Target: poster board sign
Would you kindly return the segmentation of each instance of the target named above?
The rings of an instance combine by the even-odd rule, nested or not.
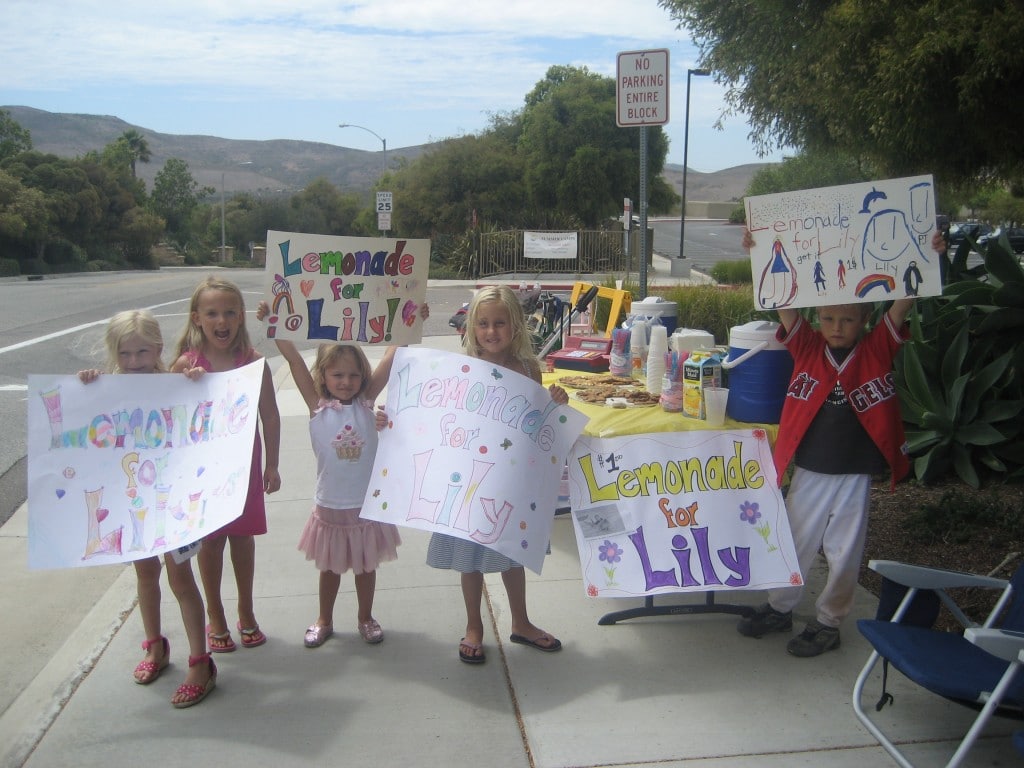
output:
[[[910,296],[932,296],[942,294],[939,257],[931,247],[937,213],[933,178],[926,175],[751,197],[745,199],[747,225],[756,244],[751,250],[754,298],[759,308],[766,310],[894,300]]]
[[[535,259],[576,259],[578,255],[578,237],[576,232],[538,232],[524,231],[524,258]]]
[[[366,345],[400,345],[416,343],[422,339],[422,322],[418,309],[425,302],[430,253],[430,240],[334,236],[274,231],[267,232],[267,262],[264,294],[271,311],[265,323],[267,337],[318,342],[354,342]]]
[[[579,437],[568,460],[570,501],[586,595],[593,597],[633,597],[674,592],[699,592],[783,587],[803,584],[782,495],[773,480],[775,476],[768,436],[762,428],[723,431],[703,430],[643,434],[611,438]]]
[[[380,433],[376,458],[361,517],[448,535],[485,545],[540,574],[547,549],[564,466],[570,447],[588,419],[567,405],[557,406],[546,389],[527,377],[471,357],[434,350],[401,348],[397,351],[388,385],[386,409],[390,425]]]
[[[75,376],[32,375],[28,377],[28,461],[29,567],[34,569],[74,567],[127,562],[183,548],[240,516],[246,499],[252,462],[259,398],[265,363],[262,359],[225,373],[207,373],[194,382],[179,374],[129,375],[104,375],[86,385]]]

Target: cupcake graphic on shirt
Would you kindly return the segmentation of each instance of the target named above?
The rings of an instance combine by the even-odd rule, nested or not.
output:
[[[340,460],[356,461],[360,458],[364,442],[363,438],[353,429],[352,425],[346,425],[335,437],[332,443],[336,450],[337,456]]]

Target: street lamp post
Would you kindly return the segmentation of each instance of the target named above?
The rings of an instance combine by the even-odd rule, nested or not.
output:
[[[223,263],[226,259],[226,239],[225,216],[225,176],[226,172],[222,169],[221,188],[221,244],[220,261]],[[236,164],[240,166],[251,165],[253,161],[246,161]]]
[[[679,256],[680,261],[685,260],[684,245],[685,221],[686,217],[687,199],[686,189],[687,185],[688,137],[691,76],[707,76],[711,74],[707,69],[694,68],[687,70],[687,84],[685,104],[683,159],[682,192]],[[688,268],[683,271],[688,272]]]
[[[339,128],[343,128],[354,127],[366,131],[374,136],[382,142],[382,153],[383,157],[382,170],[382,177],[386,173],[387,165],[387,144],[386,139],[370,129],[363,126],[354,124],[343,123],[339,124]]]

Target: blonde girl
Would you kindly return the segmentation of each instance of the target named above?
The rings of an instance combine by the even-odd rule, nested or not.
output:
[[[373,403],[387,384],[397,347],[389,347],[374,371],[361,347],[351,344],[320,344],[313,366],[309,369],[292,341],[277,340],[277,347],[289,365],[294,381],[310,412],[309,432],[318,468],[314,507],[297,546],[319,569],[319,615],[305,631],[304,646],[317,649],[334,634],[333,613],[343,573],[353,570],[357,601],[357,630],[364,641],[373,645],[384,640],[383,630],[372,614],[378,564],[396,559],[401,538],[395,525],[360,519],[360,508],[367,489],[377,447],[377,432],[387,422],[383,410],[373,413]],[[265,301],[260,303],[256,318],[263,319],[270,309]],[[421,319],[429,318],[429,307],[424,303],[419,312]]]
[[[246,502],[241,516],[204,539],[198,558],[199,568],[207,603],[207,639],[212,653],[233,652],[237,647],[230,633],[221,594],[221,586],[225,545],[229,543],[238,596],[237,627],[243,648],[252,648],[265,644],[266,638],[255,619],[253,594],[255,562],[255,536],[267,532],[264,493],[273,493],[281,487],[278,466],[280,439],[280,418],[269,367],[265,363],[259,405],[259,414],[263,430],[263,446],[258,429],[253,448],[252,465]],[[263,358],[253,347],[246,329],[244,300],[238,287],[229,281],[210,276],[198,285],[191,298],[188,322],[178,342],[172,371],[194,371],[225,372]],[[262,456],[265,448],[265,465]]]
[[[178,563],[169,552],[164,556],[169,584],[179,604],[189,646],[188,669],[185,680],[177,689],[171,700],[175,708],[186,708],[201,702],[216,685],[217,669],[206,648],[203,625],[203,601],[193,576],[190,559]],[[166,373],[162,360],[163,342],[159,324],[151,313],[145,310],[131,310],[116,314],[108,323],[104,338],[107,354],[109,372],[117,374]],[[161,564],[159,557],[149,557],[134,561],[137,578],[138,603],[145,635],[142,645],[146,655],[133,671],[136,684],[147,685],[157,680],[169,664],[170,646],[161,629],[160,602],[161,598],[160,581]],[[79,371],[78,375],[83,384],[94,381],[102,374],[97,368]]]
[[[485,661],[483,646],[484,627],[481,613],[484,573],[501,572],[508,597],[512,621],[510,641],[547,652],[559,651],[562,646],[560,640],[531,623],[527,612],[525,571],[522,565],[501,554],[476,543],[434,532],[429,543],[427,562],[432,567],[459,571],[467,617],[466,632],[459,644],[459,658],[467,664],[479,664]],[[506,368],[541,383],[541,370],[535,355],[521,306],[514,292],[506,286],[484,287],[476,293],[469,307],[462,344],[466,354]],[[549,390],[552,400],[561,405],[568,402],[567,393],[560,387],[552,385]]]

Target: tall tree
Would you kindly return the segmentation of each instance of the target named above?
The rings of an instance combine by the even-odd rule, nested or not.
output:
[[[117,142],[124,145],[127,150],[131,171],[132,177],[136,179],[136,162],[146,163],[150,162],[152,155],[147,141],[143,135],[138,131],[134,129],[129,129],[118,138]]]
[[[932,172],[953,183],[991,173],[1010,180],[1021,176],[1024,169],[1024,142],[1020,142],[1020,127],[1024,122],[1024,102],[1016,97],[1024,83],[1024,14],[1017,0],[658,0],[680,24],[691,32],[700,52],[699,62],[727,87],[728,108],[750,115],[753,138],[763,150],[772,147],[837,148],[852,155],[872,158],[879,169],[892,174]]]
[[[32,145],[30,132],[11,117],[11,113],[7,110],[0,110],[0,161],[6,158],[31,149]]]
[[[199,203],[200,198],[211,194],[215,191],[211,188],[200,189],[199,185],[192,175],[186,162],[178,158],[169,158],[155,177],[151,205],[153,212],[165,220],[168,232],[178,243],[186,243],[191,236],[190,227],[191,215]]]
[[[639,186],[639,130],[616,127],[615,79],[593,73],[585,68],[554,66],[526,97],[521,119],[522,129],[518,144],[526,170],[525,182],[534,208],[555,210],[578,215],[585,225],[592,226],[620,211],[623,196],[635,197]],[[668,150],[668,141],[660,127],[648,128],[648,175],[652,181],[648,197],[652,208],[664,209],[679,198],[660,177]]]

